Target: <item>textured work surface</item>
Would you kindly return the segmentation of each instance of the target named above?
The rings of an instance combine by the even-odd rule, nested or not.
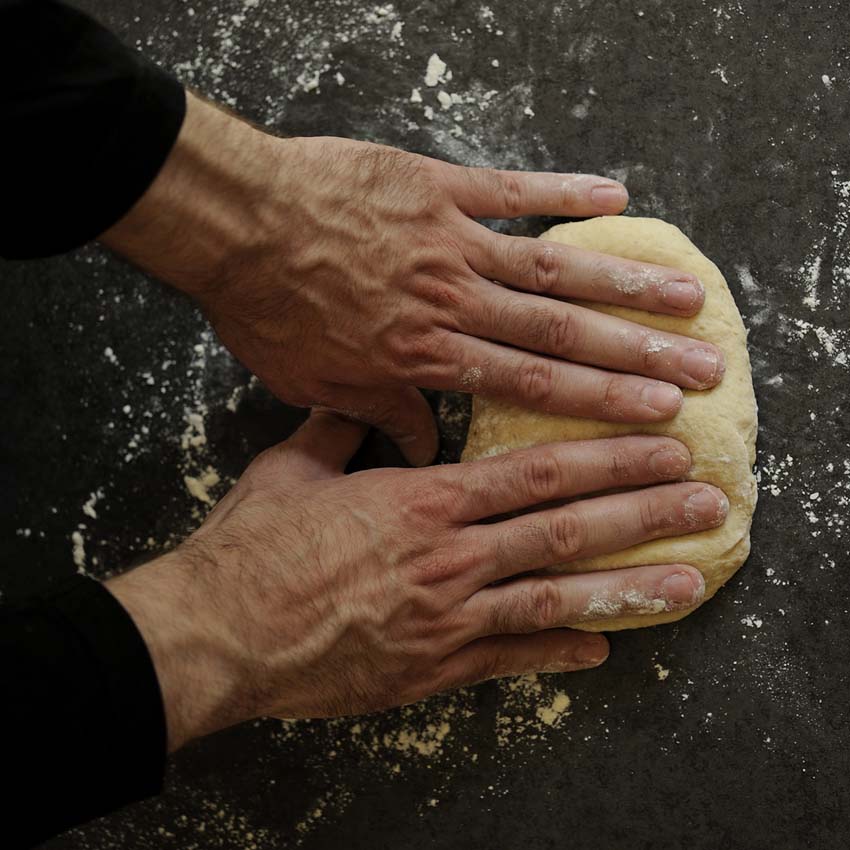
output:
[[[611,661],[600,671],[517,685],[493,684],[382,717],[290,726],[263,721],[191,746],[173,760],[165,795],[52,842],[54,850],[124,848],[307,848],[311,850],[586,848],[844,847],[848,844],[847,698],[850,663],[847,574],[850,539],[850,436],[846,414],[850,343],[846,315],[850,307],[849,20],[841,2],[640,2],[406,2],[380,7],[353,1],[220,0],[204,3],[100,1],[87,6],[187,81],[278,131],[369,138],[472,164],[599,171],[625,179],[633,195],[632,214],[660,216],[680,226],[725,273],[748,325],[759,409],[760,502],[750,562],[711,604],[678,625],[614,635]],[[269,400],[217,346],[189,304],[91,247],[65,259],[0,267],[5,306],[0,316],[0,398],[3,402],[0,560],[5,597],[80,563],[100,577],[159,551],[190,529],[206,506],[188,494],[182,476],[235,476],[256,450],[286,435],[298,417]],[[440,402],[447,440],[443,459],[456,459],[466,407],[451,397]],[[452,78],[431,89],[422,81],[431,53],[447,61]],[[511,232],[539,233],[551,221],[510,224]],[[369,457],[392,457],[376,439]],[[439,90],[461,99],[443,110]]]

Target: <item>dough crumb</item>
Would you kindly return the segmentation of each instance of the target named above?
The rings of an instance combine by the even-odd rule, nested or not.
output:
[[[446,63],[440,58],[438,54],[434,53],[430,57],[428,61],[424,82],[427,87],[435,87],[440,83],[445,81],[445,75],[447,68]]]
[[[189,493],[195,498],[207,504],[213,504],[213,500],[210,495],[209,490],[221,481],[220,476],[212,467],[208,467],[206,471],[201,475],[196,477],[188,475],[184,475],[184,483]]]
[[[562,691],[558,691],[553,698],[551,704],[538,708],[536,713],[538,718],[544,723],[549,726],[553,726],[560,721],[562,717],[569,714],[569,710],[571,703],[569,696]]]

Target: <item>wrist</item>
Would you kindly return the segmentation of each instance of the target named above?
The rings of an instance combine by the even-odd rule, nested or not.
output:
[[[242,704],[243,665],[238,652],[228,645],[210,612],[203,587],[206,582],[198,576],[196,565],[182,557],[179,550],[108,581],[106,586],[128,612],[145,641],[158,678],[165,712],[169,753],[175,751],[191,740],[211,733],[249,718],[252,712]]]
[[[264,204],[269,184],[277,182],[273,171],[282,167],[280,154],[271,148],[286,143],[264,133],[244,121],[187,92],[186,117],[176,142],[156,179],[128,213],[100,237],[101,241],[150,273],[201,301],[226,284],[253,246],[267,239],[265,222],[271,218]]]

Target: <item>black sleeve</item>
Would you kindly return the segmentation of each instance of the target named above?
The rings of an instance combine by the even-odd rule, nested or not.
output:
[[[179,82],[121,42],[91,18],[54,0],[0,0],[0,194],[0,256],[19,259],[63,253],[96,237],[125,214],[155,178],[176,139],[185,115],[185,91]]]
[[[0,740],[6,789],[3,793],[2,847],[29,847],[68,828],[136,800],[157,794],[162,787],[167,747],[164,708],[154,667],[143,639],[128,613],[101,583],[79,575],[65,581],[54,590],[12,610],[0,606],[0,656],[4,677],[0,710]]]

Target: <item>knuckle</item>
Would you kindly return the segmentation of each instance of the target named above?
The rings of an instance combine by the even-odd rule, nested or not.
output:
[[[416,576],[416,583],[422,586],[447,583],[465,574],[476,562],[476,556],[474,552],[459,550],[442,540],[436,545],[431,545],[428,551],[418,556],[414,562],[414,572]],[[441,599],[440,605],[447,604],[447,599]]]
[[[457,283],[437,277],[430,277],[419,287],[421,299],[431,306],[440,310],[445,310],[453,312],[462,307],[464,301],[462,289]]]
[[[628,398],[628,394],[626,385],[622,378],[614,375],[610,375],[603,378],[603,382],[601,404],[602,409],[606,414],[613,415],[620,415],[624,412]]]
[[[553,452],[547,450],[534,453],[529,459],[523,470],[526,490],[531,504],[550,498],[561,489],[562,475],[561,465]]]
[[[420,331],[397,334],[393,346],[403,364],[414,364],[431,361],[434,357],[436,349],[435,341],[430,334]]]
[[[555,291],[560,281],[560,272],[561,268],[556,251],[550,245],[536,249],[532,261],[532,277],[535,289],[539,293],[546,294]]]
[[[533,403],[542,404],[550,400],[554,388],[555,378],[554,365],[551,361],[541,358],[533,358],[528,360],[520,370],[518,378],[518,389],[521,397]]]
[[[606,460],[608,476],[610,480],[617,482],[623,482],[631,480],[635,468],[637,464],[636,458],[620,448],[608,454]]]
[[[651,331],[640,331],[635,334],[629,347],[636,362],[646,371],[651,371],[660,364],[662,352],[669,347],[662,336]]]
[[[493,171],[493,177],[497,180],[501,196],[502,204],[506,217],[511,218],[518,217],[522,213],[524,206],[524,194],[522,182],[515,175],[509,174],[500,174]]]
[[[524,634],[537,632],[550,628],[557,622],[560,603],[560,594],[552,578],[542,577],[529,581],[522,589],[518,589],[494,608],[493,615],[492,629],[495,633],[506,634]]]
[[[561,355],[581,349],[583,336],[580,322],[577,316],[569,307],[542,306],[529,308],[522,304],[508,303],[503,309],[499,318],[504,327],[521,327],[526,341],[529,347]]]
[[[564,509],[554,513],[549,521],[548,534],[550,553],[553,560],[570,560],[579,556],[585,547],[588,535],[584,522],[574,510]]]
[[[407,528],[426,529],[432,533],[445,526],[447,519],[454,511],[461,498],[461,494],[449,482],[436,482],[432,480],[425,486],[415,486],[411,480],[409,488],[395,494],[395,500],[390,493],[390,501],[395,504],[395,509]],[[422,478],[422,485],[428,479]]]
[[[581,342],[579,325],[574,314],[568,308],[548,317],[543,325],[544,331],[544,338],[549,349],[559,353],[569,352],[581,349]]]
[[[527,618],[524,624],[524,631],[533,632],[540,631],[552,627],[557,623],[560,604],[560,594],[554,580],[547,578],[542,578],[534,581],[528,593]]]
[[[670,519],[669,512],[665,511],[657,498],[652,494],[641,499],[639,507],[639,511],[641,527],[645,532],[655,532],[670,526]]]

